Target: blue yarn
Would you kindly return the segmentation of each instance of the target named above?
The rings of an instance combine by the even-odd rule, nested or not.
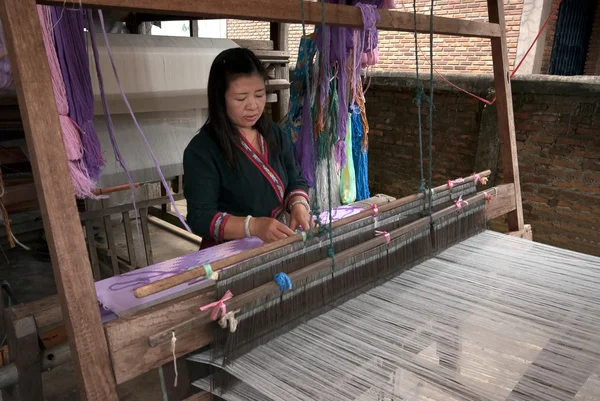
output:
[[[279,273],[274,276],[274,280],[279,286],[282,293],[285,291],[286,287],[290,290],[292,289],[292,283],[290,279],[287,275],[287,274],[283,272]]]
[[[359,108],[355,104],[351,106],[352,117],[351,115],[352,138],[352,150],[356,181],[356,201],[359,201],[370,198],[368,175],[368,149],[363,147],[364,136],[363,125]]]

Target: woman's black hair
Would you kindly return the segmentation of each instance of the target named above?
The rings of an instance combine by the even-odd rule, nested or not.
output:
[[[229,82],[237,76],[242,75],[250,75],[258,73],[266,82],[268,75],[263,65],[253,52],[244,48],[231,48],[220,53],[214,60],[210,70],[207,89],[209,116],[204,126],[220,148],[224,158],[230,167],[236,168],[234,146],[240,143],[240,132],[233,124],[227,113],[225,94],[229,86]],[[264,137],[270,150],[279,152],[279,145],[274,131],[271,124],[266,120],[263,113],[253,127]]]

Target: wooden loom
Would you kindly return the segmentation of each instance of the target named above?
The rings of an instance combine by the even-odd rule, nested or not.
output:
[[[35,0],[0,0],[0,14],[6,35],[28,147],[58,290],[60,309],[47,300],[36,304],[47,308],[17,307],[9,312],[16,321],[10,343],[14,358],[13,370],[18,377],[17,392],[24,399],[34,401],[42,398],[40,370],[49,366],[37,349],[37,326],[54,325],[62,320],[68,336],[70,353],[74,362],[81,400],[118,400],[115,386],[172,360],[170,344],[155,338],[171,328],[184,323],[194,316],[198,306],[214,301],[214,294],[210,291],[193,294],[161,304],[127,318],[120,318],[102,325],[97,307],[92,275],[84,238],[69,180],[64,146],[50,78],[50,73],[42,39]],[[487,220],[507,215],[509,231],[514,235],[527,235],[523,217],[507,55],[503,6],[500,0],[488,0],[489,23],[434,17],[434,31],[439,34],[488,38],[491,42],[505,184],[498,186],[494,202],[487,205]],[[207,17],[258,20],[286,23],[299,23],[303,20],[297,0],[255,0],[250,7],[248,2],[212,0],[82,0],[82,7],[115,9],[198,18]],[[210,322],[206,321],[177,336],[177,356],[196,350],[210,342]],[[356,7],[325,4],[325,23],[359,28],[363,26],[360,10]],[[381,30],[413,32],[413,14],[404,12],[380,10],[381,19],[377,26]],[[305,22],[317,25],[321,20],[321,4],[306,1],[305,6]],[[429,33],[429,15],[418,15],[417,32]],[[63,0],[39,0],[40,4],[64,6]],[[240,260],[251,255],[241,254],[235,259]],[[419,199],[416,194],[411,201]]]

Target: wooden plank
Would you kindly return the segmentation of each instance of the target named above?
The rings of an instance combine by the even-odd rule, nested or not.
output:
[[[16,318],[21,318],[31,314],[34,316],[38,329],[43,330],[63,323],[60,301],[58,295],[52,295],[52,296],[44,298],[40,300],[28,303],[18,304],[8,309]]]
[[[211,401],[213,400],[212,395],[211,393],[205,392],[204,391],[193,395],[189,397],[182,401]]]
[[[41,370],[41,352],[38,340],[37,331],[34,319],[32,315],[19,319],[13,320],[9,314],[5,314],[5,319],[7,326],[7,338],[9,353],[9,358],[16,366],[18,373],[18,381],[12,390],[13,401],[43,401],[43,394]]]
[[[107,346],[102,327],[90,264],[78,214],[63,141],[54,95],[49,67],[43,42],[35,0],[3,0],[0,4],[0,13],[11,63],[29,153],[38,197],[64,320],[70,340],[80,399],[87,400],[117,401],[118,399]]]
[[[107,215],[116,214],[120,214],[124,212],[134,210],[133,203],[129,203],[124,205],[114,206],[107,208],[100,209],[96,210],[90,210],[80,213],[79,216],[80,220],[82,221],[90,219],[100,218]],[[136,205],[139,209],[162,204],[170,201],[168,197],[166,196],[157,198],[136,202]],[[181,200],[184,198],[182,194],[172,194],[175,201]]]
[[[215,296],[211,289],[206,289],[141,311],[129,317],[122,317],[106,323],[105,330],[113,363],[116,381],[120,384],[142,374],[172,361],[172,351],[170,342],[156,347],[150,347],[148,337],[171,327],[197,313],[200,306],[213,302]],[[178,358],[209,344],[212,339],[212,324],[176,335],[176,354]]]
[[[81,0],[80,6],[92,8],[111,8],[134,12],[142,12],[177,15],[193,18],[208,16],[215,18],[230,19],[241,19],[259,21],[290,23],[302,23],[302,15],[300,5],[297,0],[255,0],[250,8],[247,1],[241,0],[231,0],[227,1],[217,0]],[[500,29],[498,25],[477,21],[464,20],[444,17],[434,17],[434,33],[448,35],[491,38],[500,36]],[[358,7],[333,4],[325,4],[325,22],[329,25],[363,28],[362,13]],[[381,17],[376,26],[381,30],[411,32],[415,30],[413,13],[394,10],[378,10]],[[320,2],[304,1],[305,24],[321,24],[321,6]],[[416,28],[419,33],[429,33],[430,16],[423,14],[418,14]],[[39,0],[38,3],[62,7],[65,0]]]
[[[488,203],[486,212],[488,221],[498,217],[503,216],[515,210],[515,188],[514,184],[502,184],[487,191],[493,198],[490,203]]]
[[[93,221],[88,219],[85,223],[85,227],[87,239],[88,251],[90,259],[93,275],[95,281],[99,281],[101,278],[98,258],[95,239],[94,236]]]
[[[288,79],[283,78],[272,79],[267,81],[265,86],[267,90],[272,91],[280,91],[284,90],[289,89],[290,85],[289,78],[289,73],[288,75]],[[287,104],[286,106],[286,111],[287,109]],[[280,68],[284,68],[286,67],[282,67]]]
[[[509,231],[519,231],[523,229],[524,222],[522,204],[519,171],[512,96],[509,71],[508,52],[506,38],[503,0],[487,0],[489,21],[498,24],[501,30],[501,37],[491,38],[494,77],[496,92],[496,102],[503,174],[505,183],[514,183],[515,209],[507,215]]]
[[[289,76],[289,69],[287,64],[280,66],[276,66],[275,71],[276,81],[282,81],[287,83],[286,87],[279,90],[277,104],[272,109],[272,117],[274,121],[278,122],[282,120],[287,114],[289,106],[290,91]],[[288,45],[289,25],[280,23],[270,23],[270,37],[274,44],[274,49],[285,53],[289,52]]]
[[[140,223],[143,240],[143,244],[145,252],[146,260],[146,265],[153,265],[153,257],[152,252],[151,241],[148,224],[148,209],[146,208],[139,209]]]
[[[235,43],[241,47],[246,48],[252,50],[274,50],[274,45],[272,40],[260,40],[238,39],[232,39]]]
[[[530,224],[525,224],[523,230],[519,231],[511,231],[506,233],[506,234],[524,239],[532,241],[533,240],[533,236],[532,229]]]
[[[133,232],[129,212],[123,212],[122,217],[124,228],[129,259],[128,260],[130,266],[134,269],[137,267],[137,257],[135,244],[133,238]]]
[[[116,244],[114,236],[113,224],[111,216],[104,216],[103,221],[104,228],[106,237],[106,241],[109,255],[114,276],[120,274],[117,256],[117,251]]]

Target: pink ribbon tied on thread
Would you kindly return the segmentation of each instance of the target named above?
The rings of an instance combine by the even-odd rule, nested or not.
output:
[[[455,202],[457,209],[461,210],[464,202],[465,205],[468,205],[468,202],[463,200],[461,195]]]
[[[464,180],[463,178],[459,178],[454,180],[449,180],[448,183],[449,188],[451,189],[453,188],[455,183],[460,183],[464,182]]]
[[[487,180],[488,181],[487,177],[481,177],[481,175],[479,174],[475,174],[474,177],[474,181],[476,185],[479,182],[484,185],[487,184]]]
[[[377,217],[379,213],[379,212],[377,204],[373,204],[371,207],[374,211],[374,217]]]
[[[211,315],[211,320],[217,320],[219,317],[219,312],[221,312],[221,317],[225,317],[227,313],[225,301],[229,300],[233,298],[233,294],[228,290],[223,297],[219,300],[201,307],[200,310],[203,311],[210,308],[213,308]]]
[[[389,245],[390,243],[390,234],[388,232],[380,231],[375,231],[376,236],[380,236],[384,235],[386,238],[386,244]]]

